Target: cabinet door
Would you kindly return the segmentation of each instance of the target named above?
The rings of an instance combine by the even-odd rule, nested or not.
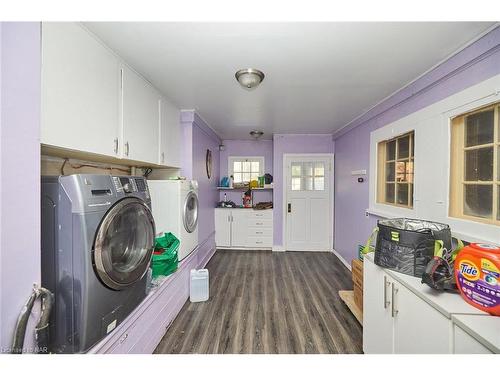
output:
[[[156,90],[146,81],[132,70],[123,65],[122,70],[122,137],[123,143],[122,156],[127,159],[156,164],[158,163],[159,147],[159,126],[160,97]]]
[[[174,167],[180,168],[181,164],[180,158],[181,148],[180,150],[181,137],[180,110],[173,106],[169,101],[164,98],[161,99],[160,124],[160,134],[159,138],[160,142],[160,147],[159,164]]]
[[[233,209],[232,212],[232,227],[231,246],[236,247],[243,247],[247,246],[248,228],[248,217],[246,209]]]
[[[489,349],[484,346],[478,341],[462,329],[456,325],[453,325],[454,337],[454,354],[493,354]]]
[[[231,247],[231,209],[215,209],[215,239],[217,247]]]
[[[118,156],[119,112],[120,74],[118,58],[114,55],[79,24],[67,22],[63,23],[42,23],[42,68],[41,143],[64,148],[110,156]]]
[[[365,354],[389,354],[393,352],[393,320],[391,314],[391,302],[390,287],[392,280],[383,269],[377,266],[367,258],[364,262],[363,271],[364,282],[363,285],[363,350]]]
[[[451,353],[451,321],[439,312],[402,285],[397,282],[393,282],[391,289],[392,301],[394,309],[394,353],[401,354],[442,354]]]

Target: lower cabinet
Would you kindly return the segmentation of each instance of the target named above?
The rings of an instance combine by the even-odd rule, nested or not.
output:
[[[458,326],[454,324],[453,326],[454,344],[454,354],[494,354],[489,349],[484,346],[478,341]]]
[[[272,248],[273,242],[273,217],[272,210],[262,210],[262,211],[250,209],[230,208],[216,208],[215,215],[216,247],[221,248],[261,249],[268,249]]]
[[[450,353],[451,345],[450,336],[451,320],[446,317],[389,275],[384,269],[365,259],[364,264],[363,317],[363,349],[366,354],[421,354]]]

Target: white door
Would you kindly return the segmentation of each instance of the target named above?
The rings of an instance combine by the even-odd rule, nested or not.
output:
[[[180,117],[180,110],[173,106],[169,101],[164,98],[161,99],[160,122],[160,134],[159,138],[160,144],[159,164],[160,164],[172,167],[180,167],[181,162],[180,161],[181,130]]]
[[[285,155],[285,170],[286,197],[285,201],[286,249],[300,251],[330,251],[332,247],[333,223],[333,213],[331,177],[332,161],[333,155]]]
[[[363,268],[364,273],[363,278],[365,281],[363,285],[363,350],[365,354],[389,354],[393,353],[393,324],[391,298],[391,293],[392,279],[379,267],[369,260],[365,260]]]
[[[231,247],[231,209],[215,209],[215,239],[217,247]]]
[[[42,68],[41,143],[69,149],[116,157],[118,155],[120,73],[118,59],[105,47],[77,23],[50,23],[42,23]]]
[[[394,309],[394,354],[451,354],[451,338],[452,324],[450,320],[433,307],[418,297],[412,292],[394,280],[391,289],[392,302]]]
[[[123,157],[127,159],[152,163],[157,164],[159,151],[159,126],[160,96],[150,84],[137,74],[125,66],[122,69],[122,119]]]

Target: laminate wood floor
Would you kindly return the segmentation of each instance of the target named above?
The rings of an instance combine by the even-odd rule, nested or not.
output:
[[[339,297],[338,291],[342,289],[352,289],[351,274],[333,253],[289,252],[218,250],[207,265],[210,273],[210,298],[208,302],[194,303],[187,301],[156,349],[154,353],[264,353],[268,354],[283,353],[362,353],[362,327]]]

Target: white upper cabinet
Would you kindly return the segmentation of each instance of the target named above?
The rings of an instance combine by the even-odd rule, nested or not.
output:
[[[115,55],[77,23],[42,23],[42,111],[41,143],[49,145],[110,156],[118,157],[120,75],[119,62]]]
[[[160,149],[159,158],[159,164],[167,166],[180,168],[181,164],[181,134],[180,111],[166,99],[162,97],[160,108],[160,135],[159,139],[160,141],[159,145]]]
[[[122,151],[122,157],[127,159],[149,163],[158,164],[159,144],[160,95],[148,82],[126,66],[122,66],[122,138],[123,142]]]

